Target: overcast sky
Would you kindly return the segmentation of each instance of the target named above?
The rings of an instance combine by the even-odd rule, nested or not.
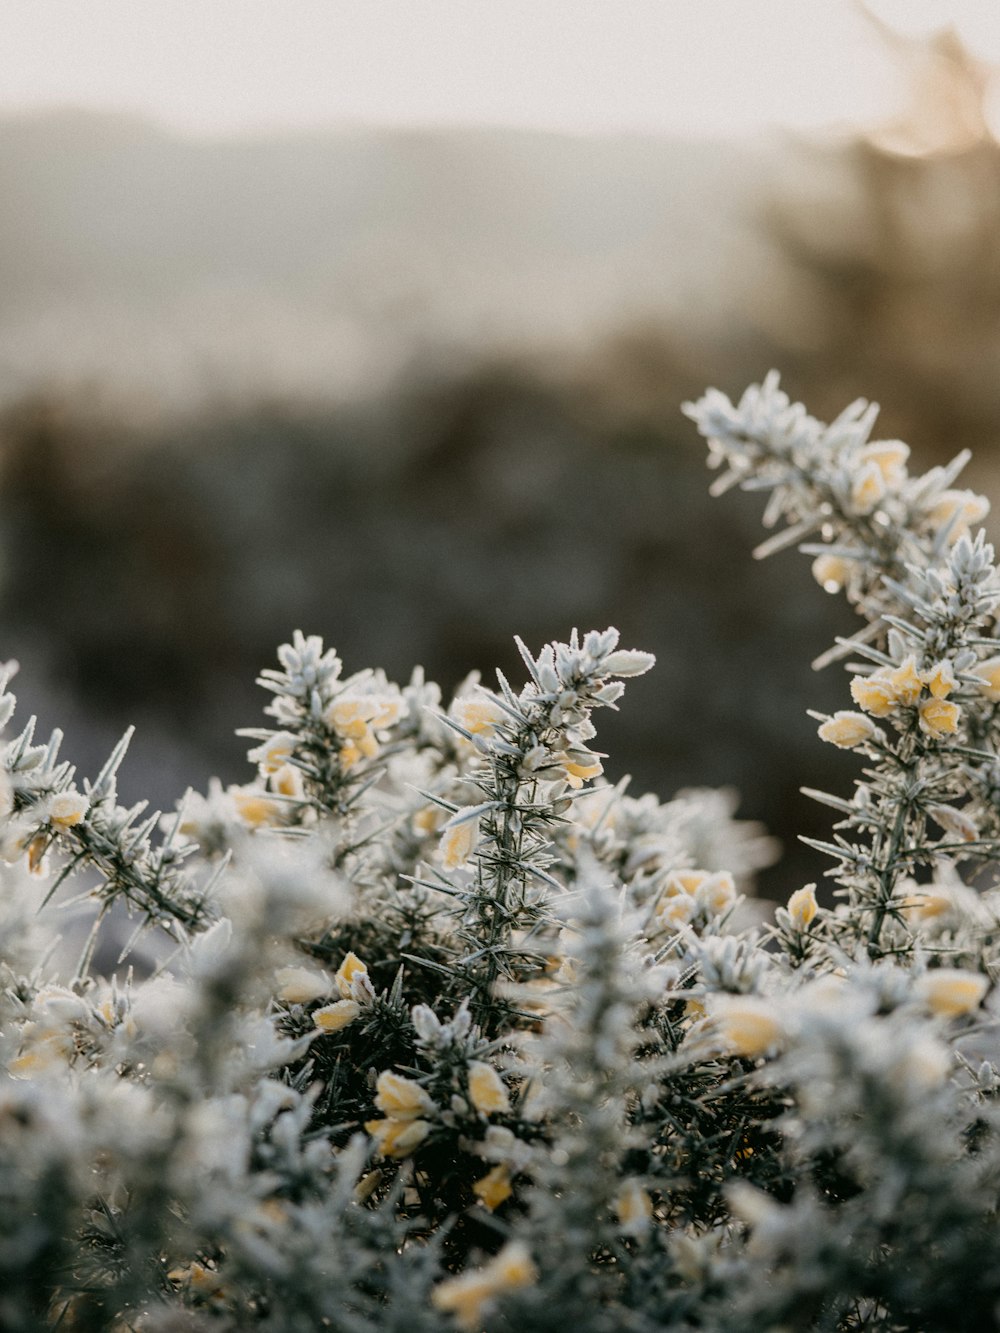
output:
[[[141,111],[183,130],[209,134],[344,124],[498,124],[587,131],[660,131],[701,136],[751,132],[772,123],[800,129],[886,114],[897,95],[890,64],[851,0],[1,0],[0,111],[66,105]],[[878,0],[923,15],[943,8],[931,0]],[[996,21],[998,0],[949,0],[948,11],[988,8]]]

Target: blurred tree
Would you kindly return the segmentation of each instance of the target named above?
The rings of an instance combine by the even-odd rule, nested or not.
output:
[[[886,404],[880,432],[908,440],[922,456],[951,456],[963,447],[974,449],[979,477],[995,464],[1000,428],[1000,149],[986,113],[998,73],[963,46],[950,28],[929,40],[903,36],[869,9],[871,21],[909,77],[910,103],[897,117],[844,143],[824,148],[801,144],[792,165],[795,176],[778,191],[767,215],[771,231],[790,267],[790,284],[771,284],[761,294],[764,323],[775,347],[775,363],[784,367],[793,386],[824,415],[860,394]]]

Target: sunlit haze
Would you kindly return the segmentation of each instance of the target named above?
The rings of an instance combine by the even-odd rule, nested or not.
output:
[[[0,112],[72,107],[139,112],[183,131],[205,134],[298,129],[350,123],[384,125],[498,125],[574,131],[660,132],[698,137],[751,133],[768,126],[808,129],[866,120],[888,112],[898,94],[892,62],[851,0],[564,0],[506,0],[502,5],[460,0],[303,0],[287,5],[261,0],[6,0],[3,17],[4,73],[0,95]],[[908,0],[907,13],[933,18],[934,4]]]

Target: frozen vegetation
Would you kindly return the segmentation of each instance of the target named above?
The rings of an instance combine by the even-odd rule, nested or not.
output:
[[[522,651],[520,679],[466,680],[450,700],[418,669],[399,685],[376,669],[351,673],[318,638],[297,634],[262,675],[268,726],[248,731],[253,780],[189,795],[169,815],[119,804],[115,781],[125,742],[92,781],[78,779],[58,745],[11,726],[13,665],[3,673],[2,893],[0,914],[0,1326],[5,1329],[378,1331],[607,1330],[978,1329],[996,1326],[1000,1304],[998,1049],[994,987],[1000,908],[994,869],[1000,832],[1000,576],[980,531],[987,501],[956,486],[963,461],[911,476],[906,444],[872,438],[875,409],[859,402],[828,426],[789,402],[773,376],[734,404],[715,390],[686,409],[708,441],[717,493],[736,486],[766,493],[767,552],[801,546],[823,588],[844,593],[859,614],[859,631],[828,654],[848,664],[842,709],[816,717],[818,738],[857,757],[854,793],[812,794],[829,808],[829,886],[801,885],[768,923],[746,898],[774,849],[759,827],[735,821],[727,794],[691,790],[665,802],[606,780],[598,729],[604,709],[648,706],[653,659],[605,629]],[[127,910],[136,927],[112,976],[93,965],[109,913]],[[88,907],[94,927],[75,957],[58,940],[67,910]],[[160,962],[139,975],[137,940]],[[705,663],[704,690],[727,666]]]

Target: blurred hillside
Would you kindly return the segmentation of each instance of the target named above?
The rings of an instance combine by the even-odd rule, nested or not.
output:
[[[492,351],[578,349],[606,330],[644,321],[683,321],[691,338],[713,329],[731,301],[731,284],[751,267],[759,246],[746,225],[747,203],[759,190],[768,152],[656,139],[580,137],[511,131],[419,132],[360,131],[218,142],[178,137],[126,116],[66,113],[0,121],[0,396],[7,398],[41,386],[96,384],[102,389],[178,406],[265,393],[316,397],[369,396],[416,358],[469,365]]]

